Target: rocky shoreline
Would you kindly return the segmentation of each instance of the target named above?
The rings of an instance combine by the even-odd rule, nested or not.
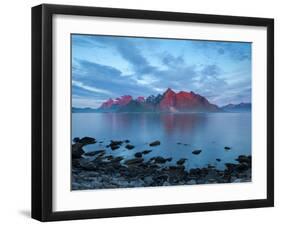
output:
[[[97,150],[85,153],[83,147],[89,144],[94,144],[98,142],[95,138],[87,137],[81,138],[74,138],[72,148],[72,190],[96,189],[117,188],[144,187],[160,186],[183,185],[208,184],[227,183],[251,182],[251,156],[240,155],[234,160],[238,163],[225,163],[225,169],[217,169],[216,166],[210,164],[206,167],[186,169],[184,164],[187,159],[183,158],[177,160],[175,165],[166,164],[171,162],[172,158],[164,158],[160,156],[156,156],[145,160],[144,156],[153,151],[153,147],[161,144],[160,140],[149,143],[149,149],[141,151],[135,153],[133,158],[126,159],[121,156],[115,156],[108,154],[105,149]],[[124,141],[111,141],[105,146],[113,151],[119,149],[122,145],[129,151],[135,148],[128,139]],[[198,155],[205,150],[194,150],[191,154]],[[219,163],[222,159],[216,159]]]

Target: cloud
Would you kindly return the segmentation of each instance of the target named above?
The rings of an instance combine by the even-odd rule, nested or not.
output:
[[[73,58],[72,72],[73,84],[73,93],[75,96],[76,103],[82,104],[91,99],[91,105],[99,105],[101,100],[111,98],[115,98],[122,95],[142,96],[155,95],[164,91],[169,87],[177,91],[193,91],[207,97],[210,101],[220,105],[241,100],[251,99],[251,74],[250,67],[251,45],[242,43],[213,42],[199,41],[185,41],[193,44],[185,51],[172,52],[176,47],[161,39],[161,44],[158,45],[157,39],[153,39],[154,48],[151,48],[152,43],[147,38],[145,42],[140,38],[131,38],[107,36],[86,36],[84,40],[78,40],[79,45],[85,45]],[[98,62],[91,59],[85,59],[82,50],[88,46],[92,48],[106,49],[102,58]],[[115,64],[110,66],[110,60],[114,59],[114,53],[122,60]],[[132,70],[121,70],[122,62],[128,63]],[[152,49],[156,49],[159,54],[152,53]],[[158,63],[153,65],[153,61]]]
[[[179,56],[175,57],[172,55],[168,53],[166,53],[162,60],[163,64],[168,65],[166,66],[173,67],[182,66],[184,64],[184,60],[182,56]]]
[[[112,47],[116,49],[122,58],[128,62],[132,66],[136,73],[149,73],[154,71],[155,67],[151,66],[144,56],[143,58],[140,50],[134,43],[130,38],[115,36],[117,37],[109,36],[94,36],[91,38],[91,42],[100,44],[103,46]]]
[[[214,64],[210,65],[208,65],[204,66],[204,67],[201,72],[203,75],[210,76],[215,76],[220,74],[221,70],[222,69],[218,68],[220,67]]]
[[[213,41],[193,41],[192,44],[193,44],[193,48],[202,52],[208,57],[212,58],[217,55],[222,55],[225,57],[230,57],[232,60],[237,61],[251,60],[251,43],[247,42],[241,43],[243,42],[233,42]]]
[[[112,95],[113,94],[109,91],[102,89],[101,89],[91,86],[86,85],[81,82],[73,80],[72,81],[72,85],[79,87],[88,91],[90,91],[96,93],[104,94],[108,95]]]

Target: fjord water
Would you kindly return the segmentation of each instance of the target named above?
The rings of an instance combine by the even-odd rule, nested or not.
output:
[[[210,164],[223,169],[226,162],[235,162],[235,158],[239,155],[251,155],[251,113],[72,113],[72,138],[88,136],[96,138],[98,142],[92,145],[88,145],[83,148],[86,152],[105,149],[108,154],[125,157],[127,159],[134,158],[134,153],[146,150],[151,150],[153,151],[143,157],[147,159],[155,156],[172,157],[172,162],[167,164],[173,164],[181,158],[187,158],[185,165],[187,169],[197,167],[202,167]],[[116,150],[112,151],[105,147],[111,140],[130,140],[130,143],[136,147],[132,150],[128,150],[123,146]],[[154,147],[150,147],[149,143],[159,139],[161,145]],[[192,155],[192,150],[203,150],[199,155]],[[231,147],[231,150],[224,150],[226,146]],[[215,160],[219,158],[221,162]]]

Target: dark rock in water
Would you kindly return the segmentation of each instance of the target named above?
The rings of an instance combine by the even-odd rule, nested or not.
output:
[[[239,164],[238,163],[237,169],[240,171],[244,171],[248,169],[249,169],[249,165],[247,163],[243,162]]]
[[[234,159],[240,163],[244,163],[251,164],[251,156],[239,155],[237,159]]]
[[[134,156],[138,158],[142,157],[142,153],[141,152],[137,152],[137,154],[136,152]]]
[[[207,168],[210,169],[215,169],[216,167],[214,165],[208,164]]]
[[[109,145],[111,149],[111,150],[115,150],[120,148],[120,146],[116,145]]]
[[[168,158],[166,158],[167,163],[168,162],[171,162],[172,161],[172,157]]]
[[[191,152],[193,153],[191,154],[197,155],[201,153],[203,151],[201,150],[195,150]]]
[[[105,154],[105,150],[96,150],[98,151],[93,151],[85,153],[84,155],[87,156],[95,156],[99,154],[103,154],[104,155]]]
[[[88,137],[84,137],[80,139],[79,142],[80,143],[84,145],[91,144],[95,144],[96,143],[96,139],[94,138]]]
[[[166,181],[167,180],[169,176],[165,174],[164,175],[160,175],[156,178],[155,179],[159,181]]]
[[[151,152],[153,150],[146,150],[142,151],[142,154],[147,154]]]
[[[203,171],[199,168],[193,168],[189,170],[189,173],[192,175],[197,175],[195,176],[201,175],[201,171]]]
[[[151,146],[156,146],[160,145],[160,141],[157,140],[157,141],[152,142],[148,145]]]
[[[230,150],[232,148],[228,146],[225,146],[224,149],[226,150]]]
[[[130,140],[126,140],[123,142],[128,143],[130,142]]]
[[[154,157],[150,159],[156,163],[160,163],[161,164],[166,162],[167,160],[164,158],[160,156],[156,157]]]
[[[72,145],[72,158],[81,158],[84,153],[85,153],[83,149],[82,148],[84,145],[80,143],[76,143]]]
[[[97,170],[99,169],[98,164],[94,163],[96,162],[85,160],[87,159],[81,159],[80,164],[81,167],[86,170]]]
[[[106,159],[111,160],[114,158],[112,155],[107,155],[109,156],[105,156]]]
[[[135,159],[130,159],[125,161],[124,164],[129,165],[142,163],[144,160],[143,158],[133,158]]]
[[[80,138],[79,137],[75,137],[74,139],[73,137],[73,142],[76,143],[80,141]]]
[[[233,171],[235,169],[236,165],[237,164],[229,163],[225,163],[225,167],[226,166],[228,171]]]
[[[113,146],[117,146],[118,144],[118,146],[123,144],[123,141],[117,141],[111,140],[111,141],[110,145]]]
[[[114,163],[122,161],[124,158],[121,156],[116,157],[111,159],[111,163]]]
[[[220,158],[216,158],[216,161],[221,162],[221,159]]]
[[[179,145],[183,144],[181,142],[177,142],[178,146]]]
[[[134,148],[136,146],[130,145],[132,144],[128,144],[124,147],[130,150]]]
[[[179,168],[176,166],[169,166],[170,171],[171,170],[175,170]]]
[[[185,158],[183,158],[177,161],[177,165],[183,165],[187,159]]]

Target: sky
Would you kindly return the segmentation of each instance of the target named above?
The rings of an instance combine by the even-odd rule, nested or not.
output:
[[[205,97],[212,103],[221,106],[231,103],[236,104],[243,102],[251,102],[251,43],[198,40],[190,40],[147,38],[72,34],[72,107],[86,107],[97,108],[105,101],[111,98],[113,99],[125,95],[130,95],[135,98],[139,96],[145,96],[162,94],[168,87],[176,91],[192,91]]]

